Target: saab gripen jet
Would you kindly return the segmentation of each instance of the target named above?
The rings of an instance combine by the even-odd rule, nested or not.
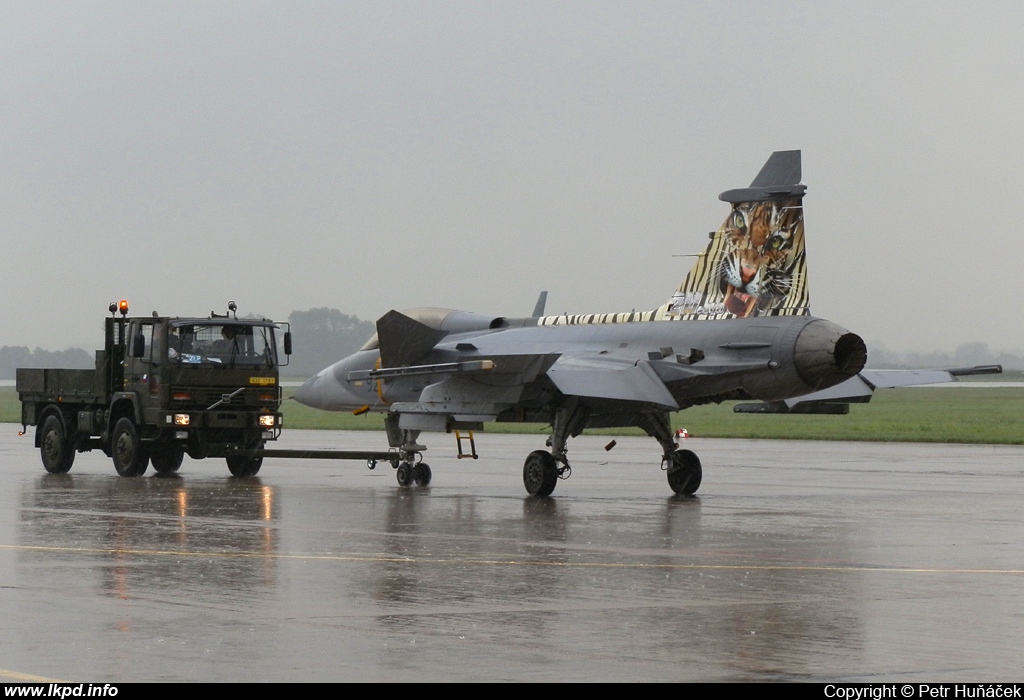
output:
[[[775,151],[748,188],[728,190],[718,197],[729,205],[730,212],[675,293],[660,308],[645,312],[543,316],[544,293],[532,318],[513,318],[438,308],[389,311],[376,322],[376,333],[358,352],[321,371],[296,391],[296,401],[328,411],[383,412],[400,485],[428,484],[432,475],[417,441],[421,431],[455,431],[462,457],[462,431],[477,430],[490,421],[547,423],[552,427],[546,448],[527,455],[522,473],[527,492],[538,497],[551,494],[558,481],[571,475],[567,440],[590,428],[639,427],[659,442],[669,487],[678,494],[694,495],[702,481],[702,465],[697,455],[676,445],[669,414],[694,405],[751,399],[764,403],[737,405],[736,411],[845,413],[847,401],[863,401],[875,386],[895,385],[876,376],[859,377],[868,356],[863,339],[836,324],[810,315],[804,240],[800,151]],[[952,380],[947,371],[941,377],[919,377],[921,383]]]

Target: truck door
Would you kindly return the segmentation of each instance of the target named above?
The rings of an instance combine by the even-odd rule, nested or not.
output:
[[[129,325],[128,346],[124,378],[125,390],[135,392],[140,399],[158,394],[161,386],[161,369],[165,336],[163,324],[155,319],[133,319]]]

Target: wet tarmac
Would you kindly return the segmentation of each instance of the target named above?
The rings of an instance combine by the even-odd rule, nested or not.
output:
[[[1024,628],[1024,447],[690,439],[706,468],[697,498],[673,498],[660,469],[654,440],[622,437],[611,453],[601,449],[611,438],[583,436],[569,444],[575,474],[548,499],[526,498],[520,477],[525,454],[543,445],[543,436],[479,435],[480,460],[455,460],[453,436],[426,436],[434,482],[427,488],[400,489],[388,464],[369,472],[361,463],[267,459],[258,479],[231,479],[222,460],[186,461],[178,478],[120,479],[102,453],[81,454],[68,475],[45,475],[31,440],[0,424],[0,660],[0,680],[33,678],[73,681],[566,681],[779,680],[905,682],[1020,680]],[[382,434],[292,430],[278,446],[379,449]]]

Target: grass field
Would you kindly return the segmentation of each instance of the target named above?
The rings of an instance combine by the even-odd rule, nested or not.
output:
[[[979,388],[933,387],[879,390],[868,405],[851,405],[851,414],[844,416],[773,415],[733,414],[730,403],[692,408],[674,415],[675,427],[685,427],[694,437],[753,438],[1024,444],[1024,388]],[[383,420],[379,414],[358,416],[323,412],[286,400],[283,406],[286,428],[365,430],[383,430]],[[20,421],[20,407],[14,387],[0,387],[0,422],[16,423]],[[535,424],[488,424],[487,432],[527,432],[546,433],[546,426]],[[605,430],[604,434],[643,434],[637,430]],[[285,389],[286,397],[294,393],[294,389]]]
[[[879,390],[869,404],[853,405],[847,416],[733,414],[730,403],[690,408],[674,415],[673,422],[676,427],[685,427],[691,435],[705,437],[942,442],[1024,444],[1024,388],[982,388],[931,387]],[[326,413],[285,401],[285,426],[345,429],[382,429],[382,417],[378,415],[357,416]],[[488,424],[487,432],[546,432],[546,425]],[[638,430],[597,431],[609,434],[643,434]]]

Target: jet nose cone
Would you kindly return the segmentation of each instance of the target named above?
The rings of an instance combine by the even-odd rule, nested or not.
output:
[[[325,385],[324,371],[308,380],[294,393],[294,398],[297,402],[310,407],[324,409],[327,401],[328,395]]]
[[[353,410],[367,404],[365,398],[355,395],[351,389],[349,382],[345,380],[351,367],[348,359],[339,362],[321,371],[302,385],[295,393],[294,399],[301,404],[326,411],[342,411]]]
[[[840,383],[855,375],[862,370],[866,362],[867,352],[865,342],[858,336],[829,321],[818,319],[806,325],[797,338],[794,358],[797,371],[804,382],[814,390],[824,389]]]

